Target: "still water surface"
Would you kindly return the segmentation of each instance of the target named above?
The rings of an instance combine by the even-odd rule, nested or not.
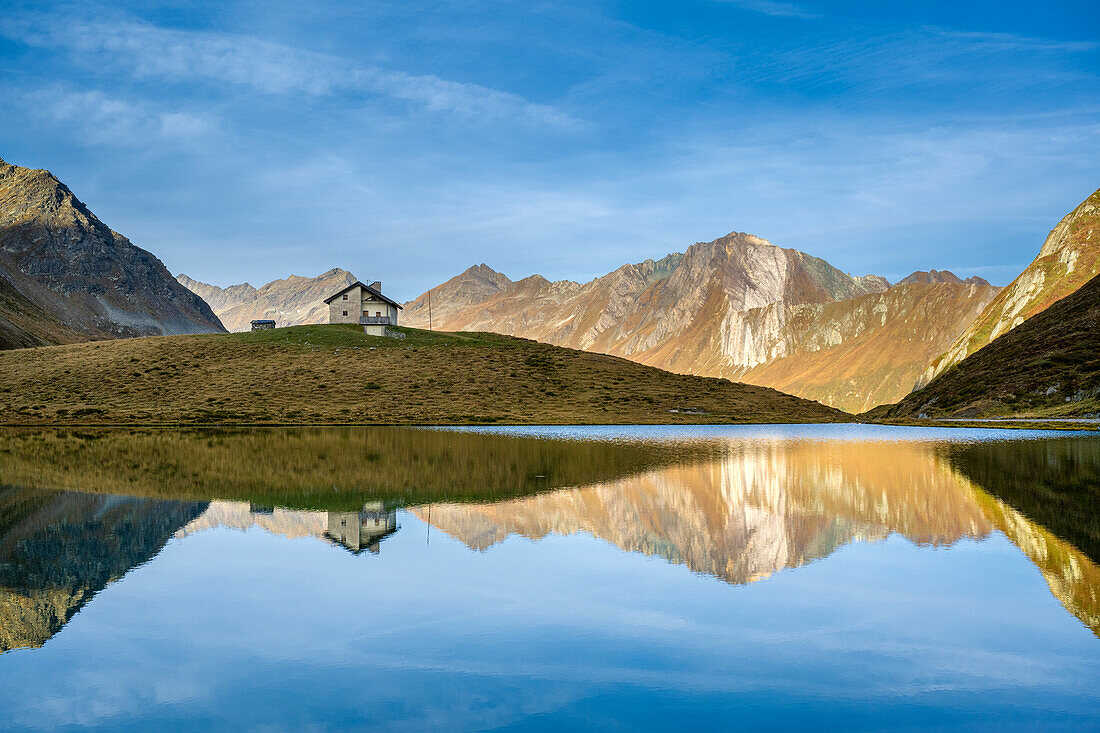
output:
[[[1100,727],[1099,439],[1089,435],[1048,432],[836,426],[651,427],[466,430],[339,429],[202,432],[0,432],[0,728],[238,728],[655,729],[726,726],[886,728],[1083,729]]]

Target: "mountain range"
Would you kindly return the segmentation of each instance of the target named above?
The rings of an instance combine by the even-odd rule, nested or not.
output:
[[[536,275],[515,282],[482,263],[431,289],[430,315],[428,292],[405,304],[404,323],[443,330],[489,330],[617,355],[674,372],[721,377],[770,387],[854,413],[897,402],[998,338],[1082,287],[1100,271],[1100,191],[1096,191],[1052,229],[1034,262],[1004,290],[976,276],[964,280],[948,271],[917,271],[893,285],[878,276],[853,277],[808,254],[778,247],[753,235],[737,233],[662,258],[625,266],[587,283],[551,282]]]
[[[75,195],[50,172],[11,165],[0,159],[0,349],[97,339],[170,334],[221,332],[225,330],[206,303],[174,280],[162,262],[101,222]]]
[[[692,245],[685,252],[622,267],[589,283],[549,282],[538,275],[514,282],[483,263],[432,289],[431,325],[438,330],[496,331],[570,347],[613,354],[671,371],[727,378],[775,388],[855,413],[904,397],[934,358],[939,356],[997,294],[997,289],[978,277],[963,281],[949,272],[917,272],[892,287],[884,277],[854,277],[807,253],[779,247],[749,234],[733,233],[715,241]],[[404,305],[403,323],[428,328],[428,293]]]
[[[177,278],[179,283],[205,300],[227,329],[232,332],[249,331],[251,320],[264,319],[275,320],[279,326],[287,326],[326,323],[328,318],[328,307],[321,301],[358,280],[353,274],[343,269],[334,268],[316,277],[292,276],[270,282],[258,288],[246,283],[223,288],[197,281],[181,273]]]

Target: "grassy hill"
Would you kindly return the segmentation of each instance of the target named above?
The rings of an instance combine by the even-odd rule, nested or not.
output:
[[[427,332],[404,328],[405,340],[366,336],[358,326],[325,325],[293,327],[254,333],[171,336],[84,343],[0,352],[0,421],[6,424],[211,424],[451,424],[474,423],[563,424],[781,422],[832,421],[846,416],[837,410],[769,389],[716,379],[673,374],[615,357],[578,351],[495,334]]]
[[[882,406],[868,413],[869,417],[884,418],[1013,416],[1036,417],[1068,417],[1100,413],[1100,276],[1096,276],[1079,289],[988,344],[895,405]]]

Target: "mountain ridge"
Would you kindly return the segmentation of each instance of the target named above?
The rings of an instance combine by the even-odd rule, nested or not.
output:
[[[234,332],[249,331],[251,320],[266,319],[275,320],[279,326],[290,326],[326,323],[328,319],[328,308],[322,300],[356,281],[355,275],[340,268],[333,268],[315,277],[293,275],[272,281],[256,288],[245,282],[224,288],[198,281],[182,273],[176,277],[181,284],[207,301],[229,331]]]

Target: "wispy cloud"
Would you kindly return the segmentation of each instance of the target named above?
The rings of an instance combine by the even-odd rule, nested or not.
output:
[[[986,93],[1012,89],[1023,89],[1094,76],[1074,58],[1100,50],[1100,43],[1052,40],[1011,34],[962,32],[926,27],[887,34],[862,37],[853,36],[829,43],[786,47],[753,59],[753,63],[742,66],[744,76],[753,81],[765,80],[824,87],[832,85],[877,94],[888,90],[941,88],[956,93],[978,90]]]
[[[384,96],[409,101],[433,111],[451,113],[475,119],[513,118],[540,125],[571,126],[577,121],[554,106],[532,102],[519,95],[471,83],[450,81],[431,74],[414,75],[397,70],[359,64],[349,59],[295,48],[244,35],[173,30],[142,22],[121,22],[115,23],[67,21],[51,16],[0,21],[0,34],[30,46],[72,52],[73,58],[86,65],[126,72],[137,79],[179,82],[211,81],[246,86],[265,94],[302,94],[319,96],[353,93]]]
[[[28,92],[14,92],[9,98],[18,103],[29,117],[37,117],[42,123],[68,128],[75,138],[94,144],[127,147],[140,147],[167,142],[182,143],[203,141],[219,129],[218,119],[208,114],[182,110],[168,110],[145,103],[116,98],[98,91],[76,91],[64,85],[54,85]]]
[[[796,4],[771,0],[712,0],[737,6],[745,10],[761,13],[768,15],[784,17],[811,18],[820,17],[816,14],[805,10]]]

